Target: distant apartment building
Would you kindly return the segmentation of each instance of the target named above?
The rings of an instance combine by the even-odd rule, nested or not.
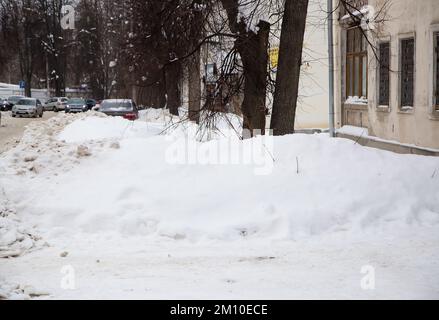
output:
[[[348,12],[341,6],[337,9],[334,28],[335,32],[336,80],[336,123],[339,128],[347,126],[359,127],[368,129],[368,136],[397,145],[405,145],[422,149],[439,149],[439,0],[354,0],[349,3],[356,9]],[[354,17],[368,14],[372,21],[360,22]],[[373,22],[372,29],[367,25]]]

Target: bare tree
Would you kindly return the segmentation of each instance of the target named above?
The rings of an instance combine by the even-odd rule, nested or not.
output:
[[[259,30],[256,32],[249,28],[244,18],[239,16],[240,4],[240,0],[220,0],[227,13],[229,28],[236,38],[235,43],[235,48],[239,53],[242,61],[244,80],[244,99],[241,107],[244,119],[243,127],[253,133],[253,130],[260,130],[264,135],[266,120],[266,93],[268,73],[268,44],[270,28],[270,23],[261,19],[257,26]]]
[[[38,10],[35,9],[35,4],[34,0],[1,0],[1,11],[3,23],[2,28],[3,34],[9,46],[18,57],[21,77],[26,81],[25,92],[25,96],[31,96],[32,79],[35,69],[35,64],[37,59],[37,55],[40,47],[40,43],[38,38],[39,30],[41,30],[41,18]]]

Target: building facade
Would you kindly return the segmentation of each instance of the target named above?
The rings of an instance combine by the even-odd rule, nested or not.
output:
[[[349,126],[368,128],[368,136],[422,148],[439,149],[439,0],[352,0],[348,10],[342,6],[337,9],[335,20],[335,49],[336,64],[335,77],[336,91],[335,95],[336,115],[336,123],[338,127]]]

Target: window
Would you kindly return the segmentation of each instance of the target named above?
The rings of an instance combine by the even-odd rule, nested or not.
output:
[[[205,68],[206,70],[206,82],[209,83],[215,83],[217,79],[218,71],[216,63],[212,63],[210,64],[206,64]]]
[[[409,107],[413,107],[414,103],[414,84],[415,62],[415,42],[414,38],[410,38],[401,40],[401,77],[400,75],[401,82],[400,86],[401,90],[400,94],[401,100],[401,108],[404,109]]]
[[[439,32],[438,32],[434,34],[434,54],[435,68],[434,73],[435,79],[434,84],[435,82],[434,91],[434,109],[432,109],[436,112],[439,112]]]
[[[379,93],[378,101],[379,105],[384,106],[389,106],[390,94],[390,42],[384,42],[379,45]]]
[[[347,31],[347,42],[346,65],[346,97],[367,97],[367,47],[366,40],[360,27],[355,27]]]

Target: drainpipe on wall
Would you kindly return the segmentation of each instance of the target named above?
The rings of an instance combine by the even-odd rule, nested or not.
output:
[[[329,70],[329,131],[330,137],[335,137],[335,121],[334,116],[335,118],[334,105],[334,64],[333,41],[333,5],[332,0],[327,0],[328,22],[328,48]]]

